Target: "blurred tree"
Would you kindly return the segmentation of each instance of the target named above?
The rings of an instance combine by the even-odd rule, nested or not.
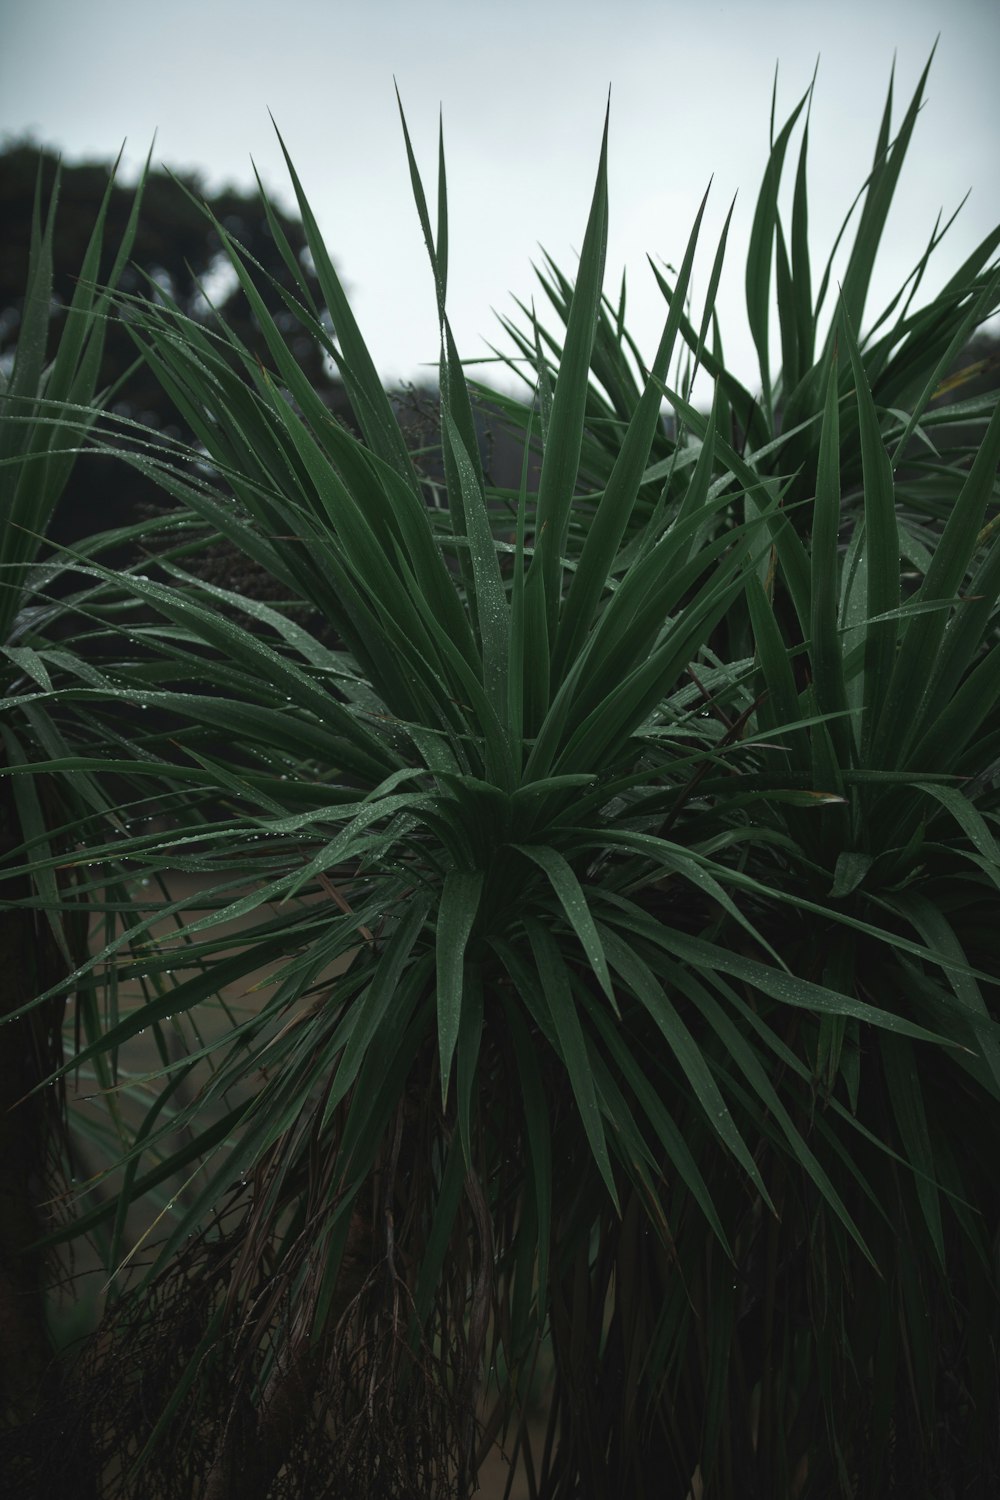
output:
[[[276,247],[259,196],[229,188],[210,195],[197,175],[154,170],[149,173],[132,263],[123,275],[120,290],[126,294],[147,290],[150,276],[189,316],[205,320],[211,312],[200,288],[205,285],[214,303],[251,349],[264,350],[249,309],[237,287],[215,229],[200,205],[204,203],[215,217],[286,290],[294,290],[291,276]],[[26,273],[32,208],[38,171],[47,192],[56,169],[56,154],[28,143],[17,143],[0,153],[0,209],[7,231],[0,249],[0,358],[7,355],[16,340]],[[59,198],[59,235],[55,246],[54,291],[57,302],[67,302],[108,176],[108,165],[88,162],[63,167]],[[285,310],[277,292],[270,288],[263,296],[280,325],[299,332],[294,351],[318,388],[340,389],[309,337]],[[145,410],[162,421],[168,405],[156,382],[145,371],[129,383],[128,414]],[[301,264],[303,277],[319,303],[323,304],[300,223],[275,206],[275,214]],[[105,372],[108,379],[117,379],[135,359],[135,349],[123,329],[109,330]],[[122,185],[114,189],[108,217],[107,244],[127,218],[131,191]]]
[[[283,288],[294,291],[293,279],[277,248],[258,194],[229,188],[209,195],[197,174],[150,171],[131,263],[120,279],[120,291],[126,295],[148,290],[150,277],[192,318],[209,322],[213,312],[201,288],[250,349],[266,360],[266,351],[250,310],[231,273],[217,232],[200,205],[203,201],[222,225]],[[0,245],[0,370],[9,363],[18,336],[26,277],[33,201],[39,172],[46,195],[56,171],[57,155],[28,142],[17,142],[0,153],[0,216],[7,231]],[[162,508],[163,496],[139,475],[93,456],[77,467],[54,522],[52,538],[65,543],[101,529],[134,521],[149,502]],[[57,328],[59,306],[69,304],[73,277],[79,265],[109,176],[107,164],[88,162],[62,167],[53,284]],[[118,323],[108,329],[101,386],[114,386],[131,369],[128,379],[110,402],[110,410],[176,437],[193,436],[145,364],[135,366],[137,351],[125,327]],[[269,286],[263,295],[279,326],[287,331],[294,353],[329,406],[344,420],[350,417],[343,389],[328,361],[285,308],[278,291]],[[301,224],[275,206],[275,213],[301,265],[303,277],[320,307],[323,299],[307,253]],[[105,244],[114,247],[128,218],[131,190],[118,185],[112,193]]]

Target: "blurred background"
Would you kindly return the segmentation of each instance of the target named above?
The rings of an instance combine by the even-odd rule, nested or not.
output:
[[[435,183],[439,106],[443,111],[450,206],[450,315],[463,358],[488,358],[490,342],[512,352],[495,314],[515,315],[514,299],[545,301],[531,270],[542,247],[571,275],[586,221],[610,86],[610,229],[606,288],[616,297],[623,269],[628,275],[628,323],[644,354],[652,354],[666,310],[644,256],[677,264],[699,202],[714,174],[693,298],[699,306],[728,204],[739,192],[718,305],[727,363],[752,390],[758,383],[742,302],[743,257],[768,148],[768,124],[777,65],[777,119],[784,121],[818,70],[810,128],[811,244],[823,261],[868,169],[894,60],[898,119],[939,36],[927,97],[883,244],[870,306],[873,315],[898,289],[926,245],[939,209],[947,217],[970,195],[924,283],[928,297],[996,223],[999,119],[1000,7],[995,0],[835,0],[831,3],[678,4],[675,0],[511,0],[489,5],[479,0],[285,0],[178,0],[166,7],[141,0],[0,0],[0,147],[29,141],[61,153],[67,163],[111,161],[125,139],[126,176],[134,177],[155,136],[154,161],[196,178],[207,194],[232,190],[226,210],[250,232],[238,199],[255,189],[251,157],[274,200],[289,211],[294,203],[268,109],[282,131],[385,383],[434,383],[438,341],[432,279],[413,202],[393,84],[395,77],[428,191]],[[178,221],[174,265],[191,255],[220,297],[228,288],[210,246],[201,257]],[[8,252],[25,186],[7,155],[0,164]],[[508,390],[516,384],[504,368],[481,365],[471,373]],[[10,302],[11,253],[4,254],[0,308]],[[171,237],[167,210],[160,253]]]

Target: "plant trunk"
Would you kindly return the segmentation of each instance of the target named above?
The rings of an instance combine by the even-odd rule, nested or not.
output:
[[[50,1020],[42,1009],[10,1021],[3,1019],[26,1004],[38,993],[45,941],[34,912],[10,908],[0,913],[0,1022],[0,1321],[0,1403],[6,1420],[22,1420],[34,1410],[51,1353],[44,1312],[44,1271],[42,1254],[31,1248],[44,1230],[47,1103],[41,1096],[25,1097],[51,1071]]]
[[[44,1431],[58,1381],[46,1316],[47,1256],[36,1246],[51,1222],[45,1205],[52,1197],[63,1125],[61,1092],[58,1087],[37,1089],[60,1063],[64,996],[53,998],[21,1015],[16,1014],[67,973],[67,965],[46,915],[28,905],[33,892],[29,876],[16,875],[3,881],[0,909],[0,1434],[8,1434],[3,1446],[25,1462],[33,1445],[42,1453],[51,1436]],[[0,860],[24,841],[8,781],[0,784]]]

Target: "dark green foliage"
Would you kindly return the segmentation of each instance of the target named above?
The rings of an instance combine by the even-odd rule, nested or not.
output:
[[[999,1479],[995,1149],[1000,1072],[996,921],[1000,662],[996,477],[1000,424],[993,387],[972,399],[945,372],[998,297],[992,239],[928,308],[898,304],[870,329],[866,290],[924,81],[894,137],[888,104],[837,307],[821,322],[806,250],[805,140],[788,232],[777,215],[779,173],[809,96],[776,137],[747,260],[747,309],[762,364],[758,403],[723,368],[710,297],[698,321],[685,310],[698,215],[651,370],[638,370],[623,313],[601,300],[607,209],[603,150],[575,288],[550,264],[544,280],[566,336],[531,321],[519,347],[535,368],[531,400],[502,406],[542,453],[538,483],[500,492],[483,477],[473,402],[447,320],[447,219],[442,162],[434,217],[407,139],[413,188],[439,296],[444,503],[432,507],[289,162],[331,336],[310,294],[277,289],[306,336],[339,365],[358,437],[331,418],[264,299],[267,278],[217,223],[267,352],[262,362],[233,326],[204,327],[168,300],[119,299],[141,353],[206,450],[212,469],[192,474],[156,443],[127,459],[186,505],[185,529],[144,573],[81,567],[102,666],[39,651],[52,682],[13,682],[5,707],[28,723],[50,701],[80,717],[75,751],[35,745],[35,775],[125,777],[135,804],[79,825],[81,885],[107,913],[91,958],[37,1001],[73,990],[83,1023],[73,1064],[119,1086],[80,1136],[105,1158],[58,1241],[93,1235],[109,1279],[107,1312],[66,1404],[119,1495],[288,1496],[471,1494],[482,1421],[517,1453],[538,1496],[987,1496]],[[287,612],[197,578],[186,557],[220,533],[332,630],[334,644]],[[668,431],[658,411],[683,342],[717,382],[710,416],[691,406],[689,369]],[[531,1443],[532,1380],[550,1369],[548,1438]],[[42,907],[54,859],[43,845],[30,862]],[[170,813],[169,831],[127,826],[149,804]],[[776,290],[783,365],[773,366],[766,328]],[[138,705],[151,727],[128,744],[121,725]],[[145,1034],[160,1060],[137,1077],[135,1048]]]

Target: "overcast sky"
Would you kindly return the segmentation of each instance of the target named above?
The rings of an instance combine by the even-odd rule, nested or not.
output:
[[[895,53],[898,121],[939,32],[938,51],[874,284],[870,315],[894,293],[920,256],[939,208],[949,215],[970,188],[971,198],[937,255],[939,270],[925,282],[929,296],[1000,218],[1000,0],[840,0],[729,4],[668,0],[423,0],[238,0],[177,0],[171,5],[130,0],[0,0],[0,137],[31,136],[72,159],[114,156],[124,138],[134,166],[156,133],[156,159],[176,169],[200,169],[209,186],[252,183],[251,156],[271,192],[289,204],[285,173],[267,112],[272,110],[306,188],[376,362],[386,381],[425,376],[438,351],[433,284],[413,204],[393,86],[396,77],[428,190],[435,182],[438,108],[443,107],[450,207],[450,314],[463,357],[488,356],[487,340],[510,349],[494,316],[533,296],[540,244],[572,275],[592,192],[607,93],[611,87],[609,293],[627,267],[631,330],[647,356],[654,350],[665,310],[644,255],[679,264],[698,203],[714,173],[695,297],[698,307],[726,209],[739,191],[719,309],[728,361],[751,387],[758,384],[742,301],[742,260],[766,156],[772,80],[778,62],[778,117],[788,115],[819,68],[810,129],[811,241],[824,262],[841,220],[868,171]]]

